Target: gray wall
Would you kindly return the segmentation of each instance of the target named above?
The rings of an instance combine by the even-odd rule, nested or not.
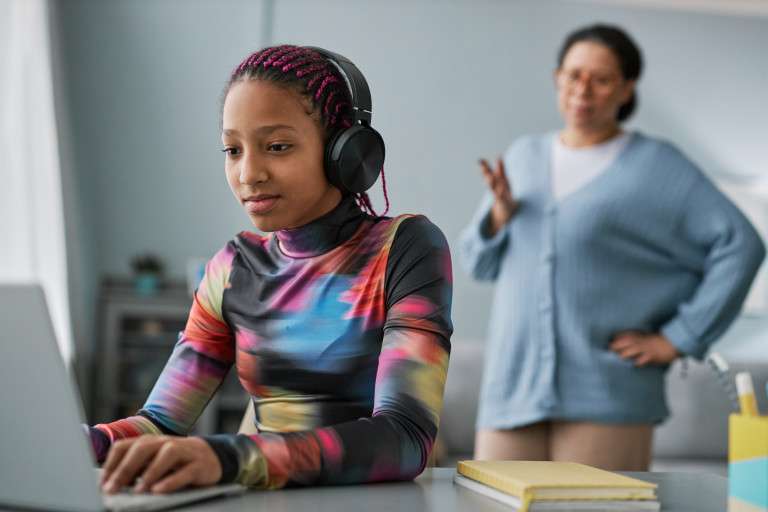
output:
[[[52,27],[57,83],[57,109],[63,158],[70,289],[81,389],[88,390],[87,376],[94,345],[97,282],[104,273],[127,275],[131,256],[147,250],[158,254],[167,262],[171,275],[183,276],[186,258],[211,255],[234,233],[250,225],[232,198],[224,180],[219,138],[219,96],[230,70],[248,51],[265,44],[264,2],[244,0],[229,0],[219,3],[196,0],[139,0],[133,1],[63,0],[52,2]]]
[[[478,156],[497,156],[517,135],[559,127],[551,76],[556,50],[566,31],[597,20],[619,23],[632,33],[643,48],[648,67],[640,85],[640,110],[629,126],[674,140],[711,174],[768,173],[765,154],[768,78],[768,20],[553,1],[455,0],[390,1],[290,0],[271,2],[232,0],[213,2],[176,0],[130,1],[65,0],[58,7],[77,203],[72,216],[78,224],[83,258],[73,263],[75,279],[86,295],[100,273],[126,273],[131,255],[152,249],[166,259],[173,274],[182,275],[187,257],[210,255],[238,230],[248,227],[247,219],[230,195],[224,179],[218,132],[219,93],[229,71],[242,57],[268,40],[325,46],[351,57],[368,76],[374,99],[374,124],[387,139],[387,176],[394,214],[423,211],[443,229],[454,247],[483,190],[476,164]],[[455,262],[454,318],[457,338],[483,337],[492,288],[470,282]],[[378,187],[373,195],[377,206],[383,205]]]

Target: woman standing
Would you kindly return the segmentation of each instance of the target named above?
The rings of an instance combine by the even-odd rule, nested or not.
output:
[[[482,173],[490,190],[462,238],[463,264],[476,279],[497,281],[477,425],[476,458],[576,461],[614,470],[648,470],[653,426],[668,417],[664,388],[665,371],[677,357],[700,357],[735,318],[765,253],[762,242],[748,221],[674,145],[621,127],[637,105],[635,88],[642,66],[640,51],[622,29],[597,24],[575,31],[564,40],[555,73],[558,105],[565,127],[557,132],[517,139],[494,167],[481,160]]]

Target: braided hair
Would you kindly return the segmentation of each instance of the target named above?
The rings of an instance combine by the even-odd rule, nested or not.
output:
[[[235,83],[247,80],[262,80],[293,89],[309,100],[324,129],[326,142],[330,140],[336,133],[351,126],[353,121],[353,115],[350,92],[345,80],[336,67],[317,51],[304,47],[292,45],[281,45],[261,49],[251,54],[238,65],[232,73],[224,90],[224,98]],[[368,214],[378,217],[366,192],[355,193],[355,199],[359,207]],[[389,203],[383,167],[381,173],[383,192],[386,205],[382,217],[389,211]]]

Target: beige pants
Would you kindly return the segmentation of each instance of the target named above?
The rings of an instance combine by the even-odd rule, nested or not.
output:
[[[622,471],[647,471],[649,467],[652,442],[653,426],[648,424],[602,424],[586,422],[554,421],[546,421],[519,428],[508,430],[481,430],[476,433],[474,459],[489,460],[545,460],[578,462],[608,470]]]

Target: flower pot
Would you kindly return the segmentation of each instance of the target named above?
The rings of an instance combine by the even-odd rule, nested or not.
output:
[[[135,289],[138,294],[144,296],[150,296],[156,294],[159,288],[160,280],[159,275],[154,273],[139,273],[135,276],[134,285]]]

